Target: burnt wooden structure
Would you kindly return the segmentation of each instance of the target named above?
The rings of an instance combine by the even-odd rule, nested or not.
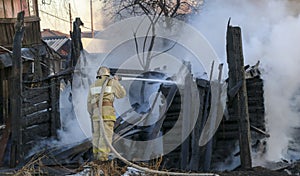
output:
[[[34,39],[25,45],[28,48],[23,48],[24,40],[23,36],[32,29],[26,27],[26,14],[30,12],[21,11],[18,16],[14,21],[16,21],[13,38],[11,39],[13,47],[5,44],[6,43],[0,43],[5,53],[0,54],[0,93],[1,97],[0,102],[0,141],[1,145],[0,152],[0,166],[7,166],[14,167],[22,163],[27,156],[34,151],[32,151],[42,140],[49,139],[55,139],[57,136],[57,131],[60,127],[59,101],[60,87],[61,80],[71,80],[73,71],[73,67],[63,71],[55,70],[56,61],[60,62],[58,54],[39,39],[38,43],[34,42],[35,37],[40,36],[40,32],[35,33],[38,35],[30,36]],[[10,34],[6,33],[5,37],[11,38]],[[14,51],[9,51],[11,47]]]
[[[206,156],[207,150],[207,146],[199,147],[198,143],[203,127],[208,115],[210,98],[210,85],[209,81],[202,79],[196,79],[196,81],[198,88],[200,102],[201,102],[199,110],[199,116],[194,129],[186,140],[189,144],[188,147],[181,145],[171,152],[164,156],[163,164],[162,165],[168,169],[192,171],[203,171],[207,161]],[[218,164],[227,162],[225,161],[232,156],[236,157],[240,157],[238,146],[240,132],[239,131],[239,117],[234,115],[235,109],[228,105],[229,116],[224,116],[212,142],[211,169],[216,169]],[[263,80],[258,76],[246,80],[247,93],[249,108],[249,116],[251,128],[251,141],[248,142],[251,146],[252,150],[259,150],[259,147],[263,147],[263,140],[268,136],[264,133],[265,129],[265,114],[263,92]],[[181,108],[182,98],[179,91],[177,91],[171,105],[166,114],[162,127],[163,133],[166,133],[173,128],[178,119]],[[167,86],[162,86],[162,91],[165,95],[170,91],[171,87]],[[166,143],[171,143],[177,141],[166,141]],[[185,164],[182,164],[182,160],[185,160]],[[179,138],[181,133],[177,134]],[[208,101],[208,104],[204,102]],[[169,147],[167,145],[163,147]]]
[[[266,128],[265,125],[265,117],[264,98],[263,81],[259,76],[254,77],[246,79],[246,83],[248,104],[248,110],[250,123],[251,135],[251,141],[249,141],[252,151],[262,152],[264,151],[258,151],[265,147],[264,140],[269,137],[267,133],[265,133]],[[227,110],[229,114],[225,117],[223,119],[214,138],[213,149],[214,153],[212,157],[212,168],[217,168],[219,163],[229,163],[228,159],[233,161],[235,157],[236,158],[240,157],[239,146],[239,134],[240,136],[239,127],[239,116],[234,115],[235,109],[229,104]],[[232,167],[238,167],[238,165]]]
[[[194,129],[184,143],[171,152],[164,156],[163,166],[169,169],[177,169],[189,171],[205,171],[218,168],[218,164],[227,162],[234,159],[234,157],[238,157],[241,162],[240,168],[246,169],[252,167],[251,160],[251,149],[262,152],[265,145],[264,139],[269,136],[265,131],[265,118],[263,82],[259,75],[246,79],[245,80],[244,58],[243,59],[241,32],[240,28],[228,26],[227,37],[227,54],[229,67],[227,112],[226,112],[216,133],[212,141],[213,146],[208,144],[199,148],[198,142],[202,129],[207,118],[209,109],[211,96],[210,91],[210,82],[206,80],[196,79],[199,93],[200,104],[199,115],[197,122]],[[165,133],[172,128],[178,119],[183,97],[177,92],[167,113],[163,125],[163,132]],[[161,91],[167,93],[169,88],[165,86]],[[212,153],[209,151],[212,147]],[[239,167],[238,165],[234,167]]]
[[[54,140],[57,136],[57,131],[60,127],[59,101],[60,85],[61,80],[70,80],[72,75],[72,70],[70,69],[51,76],[39,77],[35,76],[36,72],[25,72],[31,69],[32,61],[22,61],[22,68],[20,71],[16,71],[11,65],[5,65],[1,64],[1,74],[0,78],[1,96],[1,115],[0,113],[1,124],[5,125],[5,128],[0,131],[1,140],[0,141],[2,145],[0,152],[0,159],[5,166],[9,165],[13,167],[22,161],[41,140],[53,138]],[[21,77],[20,83],[16,78],[17,77]],[[43,72],[42,76],[46,74]]]
[[[12,156],[10,157],[14,159],[11,160],[12,165],[14,165],[19,162],[20,156],[22,152],[21,145],[16,145],[22,143],[22,141],[20,137],[22,134],[21,128],[18,127],[22,124],[21,122],[21,118],[22,114],[21,110],[22,102],[21,95],[22,97],[22,84],[19,84],[22,82],[22,78],[21,71],[22,65],[21,50],[22,44],[21,44],[24,32],[24,11],[23,11],[18,14],[16,25],[16,33],[15,33],[13,42],[14,42],[13,46],[12,63],[12,82],[10,88],[11,91],[12,89],[11,100],[11,104],[14,106],[11,106],[11,124],[12,128],[11,132],[12,144],[11,150]]]
[[[208,115],[209,107],[205,102],[209,103],[210,93],[210,86],[209,81],[202,79],[196,79],[196,83],[199,94],[199,99],[201,103],[199,108],[198,117],[195,126],[185,141],[184,139],[183,145],[178,146],[176,149],[164,156],[163,166],[169,169],[184,170],[191,170],[196,171],[203,170],[204,165],[205,161],[205,154],[206,150],[205,147],[200,147],[198,142],[199,142],[201,131],[203,127]],[[184,99],[181,95],[178,89],[174,98],[166,114],[162,127],[163,134],[167,133],[167,132],[173,128],[175,124],[178,120]],[[167,94],[170,90],[171,87],[167,86],[163,86],[162,89],[163,94]],[[172,140],[163,142],[167,144],[163,147],[168,147],[168,145],[173,143],[177,141]],[[179,132],[176,137],[180,138],[181,134],[181,130],[183,130],[183,124],[180,129],[178,129]],[[183,120],[189,121],[188,116]]]
[[[36,0],[31,1],[27,0],[22,0],[18,1],[12,0],[0,0],[0,32],[1,36],[0,41],[0,45],[5,47],[11,49],[13,44],[13,37],[15,33],[15,25],[17,17],[18,12],[24,11],[24,25],[26,29],[24,33],[24,36],[22,41],[23,47],[29,47],[29,46],[41,44],[40,20],[38,13],[38,1]]]
[[[248,109],[247,91],[246,86],[244,64],[244,60],[242,46],[242,42],[241,31],[240,27],[233,27],[229,25],[230,21],[229,20],[227,30],[227,43],[226,47],[227,51],[227,59],[229,70],[228,89],[230,90],[239,84],[241,85],[239,89],[233,97],[229,97],[230,105],[235,111],[230,116],[236,116],[238,120],[239,126],[239,139],[240,153],[241,167],[244,169],[248,169],[252,167],[251,156],[251,148],[250,146],[251,142],[250,125]]]

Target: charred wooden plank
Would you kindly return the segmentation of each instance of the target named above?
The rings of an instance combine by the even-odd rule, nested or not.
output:
[[[253,106],[258,107],[264,107],[264,102],[262,101],[248,101],[248,103],[249,107]]]
[[[192,132],[191,147],[191,157],[189,165],[189,169],[194,171],[198,171],[200,166],[201,165],[199,164],[204,165],[201,163],[200,163],[201,159],[204,155],[202,151],[201,153],[201,147],[199,147],[198,140],[199,139],[200,139],[201,132],[203,128],[202,123],[203,112],[204,108],[204,104],[202,103],[200,103],[198,118],[194,128]],[[199,97],[200,102],[204,102],[205,96],[205,88],[202,87],[198,87]]]
[[[49,137],[51,136],[50,127],[49,123],[42,123],[44,124],[34,125],[23,129],[23,142],[25,143],[34,140],[38,137]]]
[[[48,157],[43,158],[42,160],[43,164],[49,166],[56,165],[60,165],[77,164],[75,163],[80,164],[83,160],[82,158],[84,153],[85,153],[92,148],[92,144],[91,141],[87,140],[85,140],[78,143],[60,147],[58,148],[49,150]]]
[[[263,99],[263,97],[256,96],[250,97],[252,96],[248,96],[248,101],[256,102],[257,101],[262,101]]]
[[[266,137],[270,137],[270,134],[267,133],[263,130],[265,129],[262,129],[258,128],[253,125],[249,126],[251,127],[251,129],[258,133],[265,135]]]
[[[260,82],[264,82],[262,81],[264,80],[259,77],[253,77],[255,78],[250,78],[246,80],[246,83],[249,84]]]
[[[32,97],[31,99],[25,98],[24,97],[22,107],[25,108],[32,106],[36,104],[43,103],[43,102],[45,103],[50,101],[49,93],[47,92],[43,92],[38,96]]]
[[[43,123],[50,122],[50,113],[47,111],[43,111],[45,112],[40,112],[30,115],[23,117],[23,122],[25,125],[25,127],[29,126],[36,125]]]
[[[28,115],[39,112],[48,111],[49,111],[49,104],[46,102],[38,104],[37,104],[33,106],[28,107],[23,109],[22,110],[23,115],[27,116]]]
[[[23,92],[23,97],[26,99],[30,99],[40,96],[42,94],[48,93],[49,90],[48,87],[44,87],[46,88],[42,88],[34,89],[35,88],[31,89],[25,89]]]
[[[236,139],[236,141],[239,137],[239,131],[235,130],[231,130],[233,131],[225,131],[217,134],[218,139],[219,138],[228,139]]]
[[[220,132],[231,131],[238,131],[239,130],[239,126],[236,122],[236,124],[232,123],[222,123],[221,125],[220,123],[219,129],[220,127]]]

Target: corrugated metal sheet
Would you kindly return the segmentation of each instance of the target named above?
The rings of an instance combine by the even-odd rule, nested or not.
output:
[[[58,38],[54,39],[43,39],[43,42],[44,40],[47,44],[49,46],[56,51],[57,51],[70,39],[66,38]]]

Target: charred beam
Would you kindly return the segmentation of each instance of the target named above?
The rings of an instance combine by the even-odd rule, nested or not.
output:
[[[241,31],[240,27],[233,27],[228,23],[226,40],[227,38],[227,43],[226,47],[227,51],[227,60],[229,69],[229,73],[228,88],[230,90],[242,80],[242,85],[235,96],[232,101],[232,107],[234,110],[234,115],[238,116],[239,130],[239,140],[241,155],[240,153],[241,165],[242,169],[247,169],[252,167],[251,158],[251,148],[250,144],[251,142],[250,125],[248,109],[247,91],[246,86],[244,67],[244,60],[242,48],[242,42]]]
[[[11,122],[12,128],[12,140],[11,157],[11,161],[10,165],[13,167],[17,165],[23,157],[22,148],[22,130],[21,125],[22,109],[21,111],[22,103],[22,84],[21,86],[22,80],[22,64],[21,53],[22,41],[25,30],[24,25],[24,11],[22,11],[18,13],[17,20],[15,27],[15,33],[13,43],[12,67],[12,81],[11,88],[12,92],[11,99],[11,109],[12,115],[11,119],[12,123]]]

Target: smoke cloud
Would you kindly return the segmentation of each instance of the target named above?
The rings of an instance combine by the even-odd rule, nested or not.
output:
[[[267,141],[267,152],[264,159],[268,161],[277,161],[283,158],[288,159],[299,159],[300,152],[293,156],[289,155],[289,144],[297,142],[292,134],[294,127],[299,126],[299,112],[294,106],[299,104],[299,99],[295,98],[299,91],[300,81],[298,77],[300,70],[298,67],[300,62],[300,51],[298,47],[300,43],[300,2],[287,0],[253,0],[249,1],[243,0],[211,0],[206,1],[202,9],[201,13],[192,20],[192,24],[201,31],[213,46],[221,60],[226,64],[226,30],[228,19],[231,18],[231,25],[241,27],[243,36],[243,45],[245,64],[254,65],[259,59],[261,63],[262,76],[264,80],[265,102],[267,126],[267,131],[271,136]]]

